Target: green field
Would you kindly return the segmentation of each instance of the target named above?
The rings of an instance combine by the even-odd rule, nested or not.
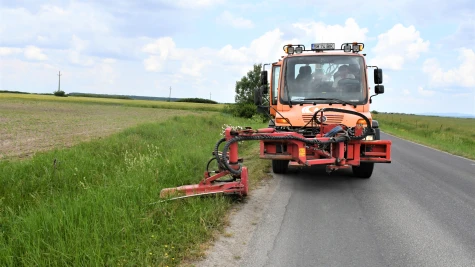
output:
[[[197,116],[188,110],[178,116],[179,110],[174,111],[175,115],[164,109],[147,109],[158,112],[163,116],[150,114],[144,109],[120,106],[113,109],[108,105],[92,103],[68,102],[69,111],[65,105],[66,98],[55,98],[51,101],[24,99],[18,102],[3,97],[0,101],[0,107],[15,105],[17,110],[8,114],[2,112],[2,120],[10,122],[8,130],[15,133],[49,131],[49,138],[54,140],[78,130],[75,126],[85,124],[87,129],[95,123],[112,130],[98,137],[77,135],[77,142],[68,148],[50,144],[49,149],[37,153],[27,158],[8,157],[0,163],[0,254],[0,266],[102,266],[106,265],[129,266],[173,266],[201,255],[206,246],[226,223],[226,214],[233,200],[226,197],[193,198],[162,203],[150,204],[159,201],[159,193],[162,188],[196,183],[201,180],[215,143],[220,139],[224,125],[261,127],[265,125],[246,120],[234,118],[214,112],[204,112]],[[245,164],[250,167],[251,189],[258,179],[267,175],[269,161],[258,160],[258,142],[247,142],[239,147]],[[130,122],[126,129],[112,127],[128,115],[137,120],[148,113],[147,121],[143,120],[135,124]],[[8,140],[2,135],[2,142],[13,139],[19,135],[11,135]],[[81,111],[85,111],[76,116],[67,116]],[[47,113],[41,113],[35,109],[45,109]],[[179,103],[184,106],[195,106],[188,103]],[[114,119],[109,118],[119,112]],[[53,128],[57,124],[64,127]]]
[[[381,113],[377,114],[373,114],[373,118],[378,120],[381,130],[388,133],[422,144],[432,147],[457,155],[473,159],[475,159],[475,119],[469,118],[453,118],[447,117],[425,116],[398,114],[392,114]]]
[[[104,104],[125,106],[134,107],[156,108],[165,109],[173,109],[197,111],[222,111],[224,104],[189,103],[185,102],[171,102],[159,101],[143,100],[121,99],[98,98],[88,97],[76,97],[72,96],[64,97],[58,97],[50,95],[15,94],[13,93],[0,93],[0,101],[16,99],[44,101],[48,101],[72,103],[91,104]]]
[[[204,115],[210,113],[206,111],[174,110],[98,104],[58,101],[54,102],[25,99],[10,99],[0,98],[0,159],[21,158],[27,158],[40,151],[46,151],[54,148],[69,147],[81,142],[103,137],[143,123],[164,121],[175,115]]]

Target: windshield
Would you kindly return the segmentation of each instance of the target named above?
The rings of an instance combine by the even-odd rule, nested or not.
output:
[[[287,58],[285,69],[284,68],[287,89],[284,84],[281,93],[281,101],[288,104],[288,99],[287,92],[293,102],[297,102],[319,98],[326,98],[337,99],[356,104],[363,103],[366,98],[364,80],[365,82],[364,69],[364,63],[362,58],[358,56],[334,55],[311,55],[307,56],[302,56]],[[317,100],[317,102],[329,102],[324,100]]]

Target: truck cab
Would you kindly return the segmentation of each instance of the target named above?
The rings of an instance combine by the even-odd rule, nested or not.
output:
[[[272,126],[280,128],[292,128],[305,126],[311,118],[314,112],[324,107],[335,107],[357,111],[371,119],[370,107],[371,89],[368,82],[368,68],[375,66],[366,66],[365,54],[360,54],[365,44],[357,43],[349,43],[343,44],[341,50],[334,50],[334,44],[312,44],[312,49],[308,50],[302,45],[287,45],[283,47],[287,55],[283,56],[281,60],[272,64],[270,74],[270,84],[266,79],[262,79],[262,85],[269,84],[269,107],[268,112],[273,118]],[[355,126],[361,117],[343,114],[333,114],[328,112],[323,119],[328,123],[351,125]],[[384,93],[384,88],[382,84],[382,70],[376,67],[374,71],[375,95]],[[261,76],[268,76],[267,71],[263,70]]]
[[[373,96],[384,93],[382,70],[376,66],[367,66],[365,58],[365,54],[360,53],[364,50],[364,43],[353,42],[341,44],[340,49],[336,49],[334,43],[313,43],[308,51],[303,44],[288,44],[283,47],[285,54],[281,59],[271,64],[270,77],[270,82],[268,82],[268,72],[264,69],[261,73],[261,87],[255,90],[255,102],[260,112],[266,113],[270,116],[269,127],[281,132],[296,132],[307,138],[324,136],[325,124],[328,131],[337,126],[354,127],[358,126],[371,128],[373,130],[362,140],[367,141],[380,139],[378,122],[372,119],[370,111],[371,100]],[[286,170],[288,162],[280,158],[273,159],[274,171],[281,172]],[[373,95],[368,80],[368,68],[374,68],[373,73],[375,86]],[[360,165],[367,166],[368,172],[372,172],[373,162],[364,163],[365,159],[361,158],[362,163],[354,164],[354,170],[358,169]],[[268,95],[268,106],[262,106],[262,95]],[[369,145],[361,144],[361,149],[365,151],[371,149]],[[276,145],[276,152],[285,151],[285,147]],[[346,113],[331,111],[331,108],[350,111]],[[367,125],[367,121],[357,114],[365,115],[371,125]],[[323,114],[318,110],[330,109]],[[386,163],[390,161],[387,154]],[[273,158],[270,155],[262,158]]]

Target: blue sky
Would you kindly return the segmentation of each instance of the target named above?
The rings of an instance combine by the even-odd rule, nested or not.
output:
[[[391,1],[293,1],[273,0],[261,1],[201,0],[148,0],[142,1],[106,0],[62,1],[2,0],[0,8],[0,90],[15,90],[31,92],[51,92],[57,89],[57,72],[61,71],[61,86],[67,92],[83,92],[156,96],[168,96],[170,85],[173,97],[194,97],[209,98],[221,102],[234,102],[234,87],[236,82],[251,69],[253,64],[274,62],[283,54],[282,45],[288,43],[334,42],[338,46],[343,42],[364,41],[367,62],[383,68],[386,93],[374,98],[372,110],[412,113],[437,112],[455,112],[475,115],[475,4],[474,0]]]

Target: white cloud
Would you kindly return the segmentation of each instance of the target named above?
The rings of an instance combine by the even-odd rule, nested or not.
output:
[[[144,52],[151,55],[143,61],[146,71],[158,72],[162,70],[167,60],[176,49],[175,43],[171,37],[163,37],[145,45],[142,50]]]
[[[146,71],[161,72],[165,70],[164,66],[167,65],[166,70],[178,72],[187,77],[193,77],[191,80],[186,79],[188,83],[200,84],[207,80],[206,75],[224,77],[228,77],[229,82],[229,86],[225,85],[221,87],[229,88],[233,92],[234,81],[239,79],[249,71],[253,64],[258,63],[268,63],[277,61],[284,53],[281,46],[290,43],[306,43],[310,40],[319,39],[318,34],[323,33],[326,38],[334,40],[336,43],[355,39],[364,41],[368,30],[365,28],[360,28],[353,19],[347,19],[344,26],[338,25],[328,25],[321,23],[296,23],[290,26],[292,31],[300,31],[301,33],[299,37],[288,39],[284,38],[284,33],[281,29],[276,28],[265,33],[252,41],[246,46],[235,48],[229,44],[224,46],[216,53],[215,49],[208,48],[188,49],[177,47],[174,41],[171,37],[164,37],[144,45],[142,51],[148,55],[143,62]],[[172,61],[179,62],[180,64],[169,65]]]
[[[161,71],[163,68],[164,64],[163,60],[159,59],[161,58],[157,56],[150,56],[144,60],[144,64],[145,68],[146,71],[157,72]]]
[[[95,65],[91,72],[91,75],[94,75],[96,80],[98,84],[106,84],[111,85],[115,84],[116,78],[117,80],[117,75],[116,71],[114,67],[115,61],[113,60],[108,59],[104,59],[99,63]]]
[[[247,28],[253,28],[254,26],[253,22],[251,20],[236,16],[232,14],[228,11],[224,11],[221,15],[217,17],[216,22],[221,24],[228,25],[234,28],[240,29]]]
[[[419,58],[420,54],[427,51],[430,44],[430,41],[425,41],[420,37],[420,33],[416,30],[414,26],[405,27],[401,24],[396,24],[389,31],[378,36],[378,42],[373,49],[374,55],[371,61],[371,65],[377,65],[380,67],[396,70],[400,70],[406,62],[410,62]]]
[[[10,47],[0,47],[0,56],[7,56],[17,54],[22,52],[22,49],[18,48]]]
[[[313,42],[329,42],[334,43],[338,46],[343,43],[351,41],[363,42],[367,39],[366,35],[369,29],[365,28],[360,28],[360,27],[353,18],[348,18],[343,25],[335,24],[337,25],[328,25],[322,22],[296,23],[292,24],[294,28],[302,31],[304,34],[302,38],[306,44],[308,39]]]
[[[201,76],[201,72],[204,67],[211,64],[211,60],[200,60],[199,58],[195,57],[189,57],[183,61],[180,71],[184,74],[186,75],[190,75],[194,77],[199,77]]]
[[[230,45],[226,45],[221,49],[219,50],[218,54],[221,59],[225,62],[236,63],[243,63],[248,61],[249,60],[246,54],[246,48],[236,49],[232,49],[234,48]]]
[[[42,51],[42,50],[37,47],[33,46],[27,46],[24,51],[24,55],[27,59],[31,60],[35,60],[42,61],[49,59],[48,58]]]
[[[417,89],[418,93],[423,96],[431,96],[435,93],[434,91],[426,90],[422,87],[420,85]]]
[[[431,58],[426,60],[423,65],[423,71],[429,75],[430,83],[432,86],[441,87],[457,86],[468,87],[475,87],[475,53],[473,49],[461,48],[459,51],[459,55],[458,60],[462,63],[460,63],[459,67],[447,70],[444,70],[440,65],[439,61],[435,58]]]
[[[64,7],[60,7],[52,5],[41,5],[36,13],[24,8],[1,8],[2,20],[6,22],[10,25],[4,28],[2,35],[2,42],[23,43],[33,43],[40,39],[45,43],[56,45],[61,44],[65,44],[64,40],[69,40],[71,33],[82,34],[86,33],[91,34],[103,35],[112,33],[110,27],[115,19],[109,14],[99,9],[94,8],[94,6],[86,3],[72,1]]]
[[[91,66],[94,64],[94,60],[90,57],[89,57],[82,55],[82,51],[84,51],[89,45],[89,41],[83,40],[77,36],[73,34],[70,44],[71,48],[69,50],[69,59],[71,63],[84,66]]]
[[[172,2],[176,5],[183,8],[194,8],[207,7],[216,5],[221,4],[225,2],[225,0],[177,0],[173,1],[169,1]]]

